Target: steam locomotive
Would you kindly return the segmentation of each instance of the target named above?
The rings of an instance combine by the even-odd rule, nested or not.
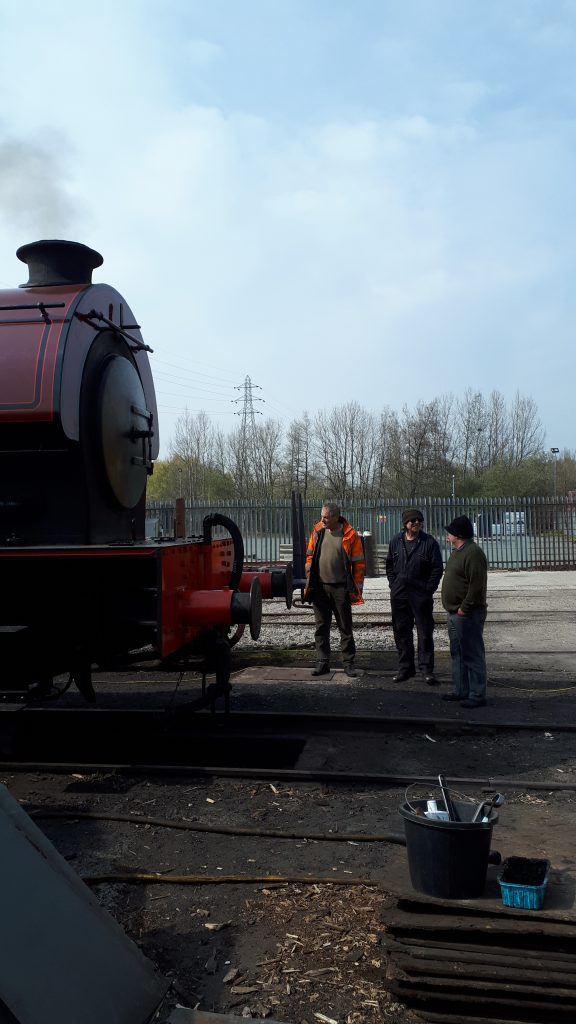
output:
[[[163,660],[195,654],[207,662],[220,688],[227,687],[230,671],[230,629],[236,624],[248,624],[254,640],[259,636],[263,597],[283,595],[289,607],[292,596],[291,572],[243,573],[243,539],[234,522],[216,512],[204,519],[202,536],[158,542],[145,539],[146,484],[159,450],[155,393],[146,345],[128,303],[112,286],[92,283],[92,271],[103,263],[102,255],[82,244],[63,240],[42,240],[20,247],[16,255],[28,266],[29,280],[18,288],[0,291],[0,691],[46,692],[54,677],[67,673],[88,700],[94,699],[92,668],[121,658],[128,662],[146,648]],[[223,528],[228,535],[215,540],[215,527]]]

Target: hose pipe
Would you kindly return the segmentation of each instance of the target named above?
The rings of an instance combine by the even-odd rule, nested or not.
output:
[[[229,533],[232,539],[234,555],[229,585],[230,589],[236,591],[238,588],[244,564],[244,547],[242,535],[237,525],[228,517],[220,513],[211,513],[204,518],[203,523],[203,543],[209,545],[212,541],[212,528],[217,525],[224,527]]]

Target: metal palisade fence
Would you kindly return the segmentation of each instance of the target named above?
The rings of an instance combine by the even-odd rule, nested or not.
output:
[[[416,507],[424,513],[426,531],[438,539],[445,561],[451,551],[443,528],[458,515],[467,515],[474,525],[476,541],[485,551],[490,567],[494,569],[576,569],[576,502],[567,498],[440,498],[422,497],[415,499],[383,499],[379,502],[363,501],[342,504],[342,513],[360,533],[371,533],[380,555],[380,562],[391,537],[401,530],[401,516],[403,508]],[[270,564],[287,560],[292,539],[291,504],[289,499],[271,502],[258,501],[186,502],[186,536],[201,536],[203,517],[217,510],[238,524],[244,539],[246,561]],[[149,538],[174,536],[174,506],[166,503],[149,503],[147,507],[147,534]],[[320,516],[320,503],[305,502],[303,507],[305,528],[308,534]],[[225,535],[225,531],[216,530],[213,535]]]

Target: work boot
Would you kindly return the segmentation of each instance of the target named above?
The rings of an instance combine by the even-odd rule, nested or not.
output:
[[[398,683],[402,683],[409,680],[415,676],[415,671],[404,670],[400,670],[393,678],[393,682]]]
[[[344,665],[344,671],[347,676],[355,678],[358,677],[358,673],[355,668],[353,663],[351,662]]]
[[[316,665],[311,674],[316,677],[326,674],[330,673],[330,667],[328,663],[324,662],[321,662]]]
[[[27,690],[28,697],[38,699],[50,696],[52,692],[53,684],[53,678],[48,676],[45,676],[30,684]]]

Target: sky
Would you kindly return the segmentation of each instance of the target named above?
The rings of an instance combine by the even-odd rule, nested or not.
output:
[[[374,412],[468,389],[534,398],[551,447],[576,449],[574,398],[576,375],[576,0],[121,0],[84,4],[74,0],[3,0],[0,10],[0,287],[13,287],[28,278],[14,250],[38,238],[69,238],[92,246],[105,256],[93,279],[114,285],[129,303],[150,347],[159,408],[161,455],[166,458],[178,415],[204,410],[225,432],[239,426],[244,379],[252,379],[256,410],[283,421],[354,400]]]

